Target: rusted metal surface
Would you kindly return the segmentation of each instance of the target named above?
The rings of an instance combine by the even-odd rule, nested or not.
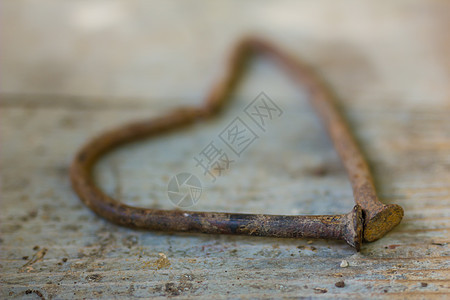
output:
[[[362,207],[364,214],[364,239],[369,242],[374,241],[382,237],[393,228],[398,225],[403,217],[403,209],[397,204],[385,205],[378,200],[372,176],[369,168],[350,132],[344,120],[336,107],[332,94],[309,68],[294,57],[288,55],[273,45],[264,41],[251,38],[242,42],[238,47],[230,62],[230,71],[224,82],[219,84],[218,88],[214,89],[207,102],[215,110],[223,106],[229,94],[229,90],[236,78],[243,60],[244,53],[251,50],[265,54],[272,58],[290,73],[295,83],[304,86],[307,90],[310,100],[324,123],[336,149],[342,160],[352,184],[355,202]]]
[[[84,203],[98,214],[115,223],[127,226],[152,230],[237,234],[278,237],[298,237],[343,239],[359,252],[362,232],[366,241],[375,241],[383,236],[400,222],[403,216],[403,209],[397,205],[384,205],[378,200],[370,171],[364,159],[351,136],[345,123],[334,105],[331,95],[308,68],[267,42],[253,38],[248,38],[238,43],[231,57],[224,79],[215,86],[206,101],[204,107],[178,109],[167,115],[152,120],[135,123],[108,132],[98,137],[83,147],[77,155],[71,167],[71,178],[74,189]],[[169,211],[139,208],[123,204],[102,192],[95,184],[91,175],[92,167],[99,158],[119,145],[145,137],[157,135],[211,116],[219,112],[230,95],[242,72],[242,67],[252,52],[266,54],[274,59],[291,74],[296,83],[305,84],[314,105],[322,118],[346,168],[352,184],[356,203],[362,207],[364,215],[364,229],[361,223],[363,218],[358,205],[349,215],[333,216],[283,216],[190,212]]]

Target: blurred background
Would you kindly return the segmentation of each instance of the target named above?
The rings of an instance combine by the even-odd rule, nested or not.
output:
[[[255,33],[287,47],[319,69],[335,88],[345,101],[366,102],[382,98],[391,105],[400,106],[404,103],[417,106],[448,105],[449,39],[447,32],[449,27],[448,6],[447,1],[402,1],[374,3],[367,1],[280,1],[220,1],[216,2],[198,1],[108,1],[104,0],[84,1],[2,1],[1,20],[1,93],[5,95],[29,95],[93,97],[108,101],[163,101],[170,98],[179,101],[200,101],[223,65],[225,55],[237,40],[244,35]]]
[[[240,298],[318,296],[343,297],[423,297],[449,294],[450,158],[450,2],[442,0],[356,1],[210,1],[2,0],[0,6],[0,166],[1,176],[0,243],[1,297],[90,298],[167,297],[229,297]],[[71,189],[67,171],[78,148],[95,135],[132,120],[158,116],[179,105],[200,105],[212,86],[224,72],[226,59],[237,41],[248,34],[266,38],[310,65],[331,87],[374,172],[378,192],[383,202],[400,204],[405,210],[404,221],[383,239],[363,246],[361,253],[356,253],[343,242],[168,234],[137,231],[118,227],[98,217],[82,204]],[[201,178],[203,193],[194,210],[284,214],[329,214],[349,212],[354,200],[347,176],[302,87],[295,87],[274,64],[257,58],[236,91],[229,109],[222,117],[155,139],[124,146],[101,160],[95,170],[98,183],[109,194],[129,204],[166,209],[175,208],[168,198],[168,180],[180,172],[190,172]],[[244,107],[263,91],[284,111],[240,158],[236,158],[230,171],[213,183],[196,167],[193,159],[237,117],[243,116]],[[345,280],[345,289],[334,286],[337,280]],[[350,268],[340,268],[342,260],[348,260]]]

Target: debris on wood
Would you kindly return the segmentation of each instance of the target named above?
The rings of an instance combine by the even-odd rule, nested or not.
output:
[[[345,268],[349,266],[349,265],[348,261],[344,260],[343,260],[340,265],[341,268]]]
[[[318,294],[323,293],[327,293],[328,291],[327,289],[321,288],[314,288],[315,293]]]
[[[335,286],[339,288],[341,288],[345,287],[345,282],[343,281],[339,281],[335,283]]]
[[[40,250],[35,254],[33,256],[29,261],[20,268],[19,272],[30,272],[34,270],[32,266],[34,264],[43,260],[43,258],[46,254],[47,253],[47,249],[45,248],[43,248]],[[39,247],[37,246],[33,248],[39,249]]]

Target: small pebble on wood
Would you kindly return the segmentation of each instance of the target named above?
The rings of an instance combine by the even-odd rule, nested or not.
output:
[[[340,282],[336,282],[335,285],[336,287],[341,288],[345,287],[345,282],[343,281],[338,281]]]

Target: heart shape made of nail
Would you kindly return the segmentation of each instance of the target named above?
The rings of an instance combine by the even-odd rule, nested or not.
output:
[[[369,167],[356,144],[343,118],[334,103],[333,96],[307,66],[282,51],[269,42],[256,38],[248,37],[238,43],[230,57],[224,78],[213,88],[203,106],[176,109],[166,115],[151,120],[132,123],[104,133],[86,144],[77,154],[72,164],[70,174],[73,188],[83,202],[97,214],[119,225],[155,230],[254,235],[254,236],[326,238],[343,240],[359,251],[363,239],[370,242],[379,239],[399,224],[403,216],[403,209],[395,204],[385,205],[378,200]],[[242,75],[244,64],[254,53],[263,54],[272,59],[289,74],[294,81],[307,89],[312,104],[322,120],[345,167],[352,185],[356,205],[348,214],[317,216],[296,216],[241,214],[148,209],[126,205],[108,196],[97,187],[92,177],[92,167],[101,156],[122,144],[146,137],[159,135],[213,116],[219,113]]]

